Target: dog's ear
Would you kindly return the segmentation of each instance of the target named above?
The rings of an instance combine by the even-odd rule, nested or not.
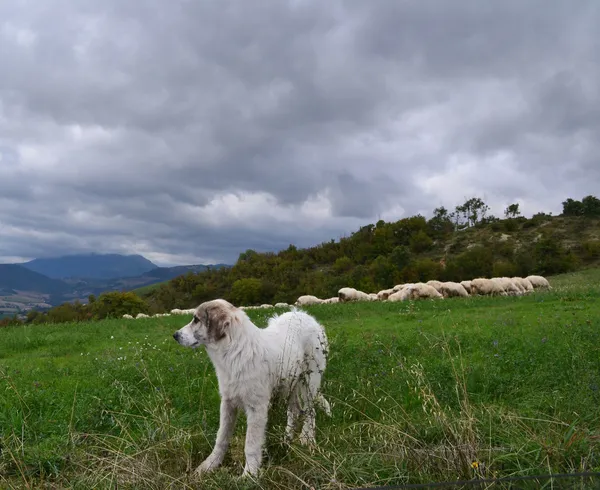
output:
[[[213,341],[216,342],[222,339],[226,336],[227,329],[229,328],[231,323],[230,318],[230,313],[224,309],[221,305],[216,305],[205,310],[207,331]]]

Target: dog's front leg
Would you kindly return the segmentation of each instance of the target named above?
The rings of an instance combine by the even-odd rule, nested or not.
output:
[[[199,474],[215,469],[221,464],[229,446],[230,440],[234,431],[237,415],[237,410],[230,400],[222,399],[220,407],[220,423],[214,448],[210,455],[196,468],[196,473]]]
[[[247,430],[245,442],[245,453],[246,461],[243,474],[244,476],[257,474],[262,462],[262,451],[265,440],[265,436],[268,414],[268,404],[267,405],[256,407],[246,407],[247,425]]]

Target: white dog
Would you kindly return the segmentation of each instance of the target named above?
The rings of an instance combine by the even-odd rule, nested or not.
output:
[[[261,329],[255,326],[244,312],[221,298],[201,304],[196,310],[192,321],[174,334],[175,340],[184,346],[195,347],[204,345],[216,371],[221,399],[220,412],[220,423],[213,452],[197,467],[196,472],[200,473],[217,468],[222,462],[234,430],[238,407],[245,411],[247,422],[244,475],[255,475],[261,466],[268,412],[273,397],[276,393],[288,397],[286,440],[292,440],[299,415],[304,412],[305,417],[300,438],[302,444],[312,444],[315,440],[315,401],[330,416],[330,405],[320,393],[321,378],[326,365],[328,342],[323,328],[313,317],[302,311],[295,310],[271,317],[267,328]]]

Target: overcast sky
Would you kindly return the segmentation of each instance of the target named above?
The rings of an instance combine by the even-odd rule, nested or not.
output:
[[[600,194],[600,1],[518,0],[493,1],[473,0],[202,0],[21,0],[0,2],[0,262],[87,252],[140,253],[160,265],[233,262],[244,249],[278,250],[292,243],[304,247],[342,236],[379,219],[394,220],[420,213],[428,216],[441,204],[451,209],[469,197],[480,196],[498,216],[509,203],[518,202],[526,216],[539,211],[560,213],[562,200]]]

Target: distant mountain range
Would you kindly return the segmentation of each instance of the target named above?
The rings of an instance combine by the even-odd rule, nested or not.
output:
[[[137,276],[159,267],[141,255],[98,254],[84,254],[82,255],[68,255],[63,257],[35,259],[20,265],[26,268],[54,279],[77,278],[104,279],[111,279],[123,277]]]
[[[209,267],[213,268],[230,267],[226,264],[206,265],[189,265],[170,267],[159,267],[140,255],[98,254],[72,255],[54,258],[36,259],[22,264],[0,264],[0,315],[22,312],[32,308],[54,305],[77,299],[85,301],[90,294],[97,295],[107,291],[120,290],[131,290],[169,280],[184,274],[202,272]]]

